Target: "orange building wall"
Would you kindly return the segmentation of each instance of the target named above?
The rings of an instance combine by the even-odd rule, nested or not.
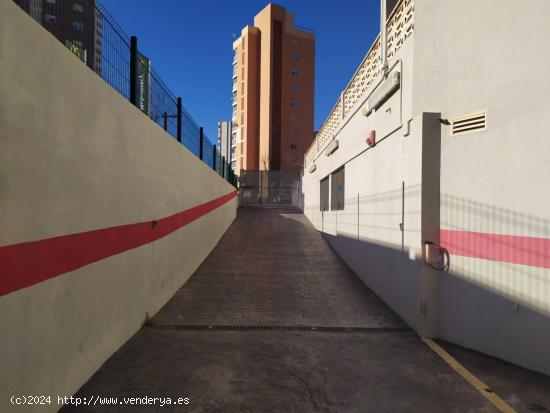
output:
[[[250,170],[258,170],[259,108],[258,102],[259,96],[259,70],[260,40],[261,36],[259,30],[252,26],[247,26],[242,31],[241,37],[235,41],[233,46],[237,59],[237,94],[236,98],[237,109],[233,127],[237,130],[236,167],[237,174],[241,169]]]
[[[283,95],[282,104],[283,108],[281,154],[281,170],[297,170],[301,169],[305,152],[313,140],[314,108],[314,63],[315,43],[314,39],[296,34],[288,33],[284,40],[283,81]],[[290,75],[293,68],[299,69],[301,73],[297,76]],[[298,107],[290,106],[293,99],[298,101]],[[298,54],[300,58],[298,62],[293,60],[293,54]],[[298,91],[293,90],[293,85],[299,85]],[[292,40],[299,40],[299,45],[293,44]],[[292,144],[298,145],[296,150],[291,149]]]
[[[312,140],[313,129],[314,78],[315,37],[313,33],[296,29],[294,25],[294,16],[279,5],[270,4],[254,17],[254,26],[248,26],[243,29],[241,36],[234,44],[239,63],[239,78],[237,122],[241,132],[241,143],[237,143],[237,169],[284,170],[301,170],[304,153]],[[300,71],[298,76],[291,75],[294,68]],[[298,106],[292,106],[292,100],[298,101]],[[293,59],[294,54],[300,56],[298,61]],[[240,149],[243,161],[239,163]],[[245,74],[241,73],[244,66]]]

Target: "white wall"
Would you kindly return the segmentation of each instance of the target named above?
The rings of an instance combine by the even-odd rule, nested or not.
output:
[[[230,193],[234,188],[117,93],[11,1],[1,1],[0,10],[0,245],[4,246],[162,218]],[[154,315],[190,276],[213,248],[235,217],[237,202],[233,200],[161,239],[0,297],[0,411],[16,411],[9,403],[9,395],[71,395],[99,368],[104,361],[141,327],[147,314]],[[53,411],[58,409],[53,405],[40,411]]]
[[[412,41],[407,41],[398,52],[395,60],[389,61],[392,72],[399,71],[401,75],[401,88],[388,99],[381,108],[366,117],[361,112],[365,99],[361,99],[343,121],[343,127],[335,137],[339,142],[339,148],[328,158],[322,150],[315,161],[317,169],[312,173],[306,170],[303,178],[304,212],[316,228],[324,232],[327,239],[335,249],[355,272],[411,326],[420,329],[421,273],[419,259],[421,252],[421,196],[422,116],[411,121],[412,63]],[[329,175],[345,164],[345,208],[341,211],[320,211],[320,180]],[[402,246],[402,235],[399,225],[402,219],[402,187],[405,181],[405,225],[404,246]],[[365,138],[370,130],[376,130],[378,145],[369,149]]]
[[[441,156],[441,228],[495,234],[550,238],[550,193],[548,189],[550,173],[547,115],[550,111],[550,81],[550,58],[548,50],[550,3],[545,0],[430,1],[415,0],[414,77],[413,110],[414,114],[429,110],[439,110],[445,119],[487,109],[487,131],[451,137],[449,127],[442,127]],[[498,356],[529,368],[550,373],[550,342],[550,268],[458,256],[451,256],[451,272],[441,279],[441,336],[463,345]]]
[[[367,118],[360,113],[350,114],[335,137],[341,146],[330,158],[322,152],[315,161],[317,168],[314,173],[304,172],[305,213],[361,278],[413,327],[425,336],[440,337],[550,375],[550,330],[550,272],[548,268],[451,255],[450,273],[434,273],[418,262],[422,240],[438,241],[439,228],[530,237],[550,238],[550,192],[547,188],[550,177],[550,142],[547,138],[546,113],[550,112],[550,57],[546,52],[550,28],[547,22],[550,11],[550,3],[544,0],[449,1],[416,0],[414,6],[414,32],[398,52],[397,58],[402,60],[403,83],[399,94],[394,95],[375,113]],[[439,113],[445,119],[487,109],[489,130],[451,138],[449,126],[423,126],[422,118],[428,113]],[[319,211],[319,181],[344,164],[346,168],[346,207],[344,211]],[[405,207],[405,249],[401,254],[400,211],[400,187],[403,180],[406,186]],[[366,150],[365,138],[368,130],[375,129],[379,138],[395,127],[402,126],[372,149]],[[420,303],[427,299],[427,315],[420,315]],[[357,193],[359,197],[359,232],[357,222]],[[436,184],[440,193],[436,198],[432,190]],[[364,106],[362,98],[356,108]]]

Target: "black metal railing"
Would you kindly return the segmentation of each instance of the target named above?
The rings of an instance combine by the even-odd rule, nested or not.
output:
[[[215,146],[203,132],[203,130],[184,107],[181,97],[177,97],[166,85],[152,67],[149,58],[139,50],[137,37],[127,35],[122,28],[98,0],[13,0],[25,11],[77,56],[92,70],[121,95],[217,172],[235,186],[237,186],[237,178]]]

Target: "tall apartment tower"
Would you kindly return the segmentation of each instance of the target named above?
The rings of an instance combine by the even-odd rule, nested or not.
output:
[[[15,0],[15,2],[64,44],[76,46],[82,52],[81,57],[91,69],[100,74],[102,73],[103,17],[96,7],[96,0]]]
[[[236,171],[245,170],[279,170],[290,171],[302,169],[303,156],[313,139],[314,93],[314,71],[315,33],[294,27],[294,15],[286,11],[281,5],[269,4],[254,17],[254,25],[243,28],[241,35],[233,44],[234,53],[233,90],[233,123],[237,138],[236,155]]]

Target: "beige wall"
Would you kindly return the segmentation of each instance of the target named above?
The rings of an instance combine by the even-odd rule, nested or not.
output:
[[[232,192],[233,187],[119,95],[11,1],[0,2],[0,246],[162,218]],[[235,217],[236,199],[165,237],[149,244],[102,260],[27,288],[0,297],[0,411],[11,411],[13,406],[5,405],[8,394],[38,394],[69,395],[75,392],[115,350],[140,328],[147,313],[152,316],[189,277],[212,249]]]

